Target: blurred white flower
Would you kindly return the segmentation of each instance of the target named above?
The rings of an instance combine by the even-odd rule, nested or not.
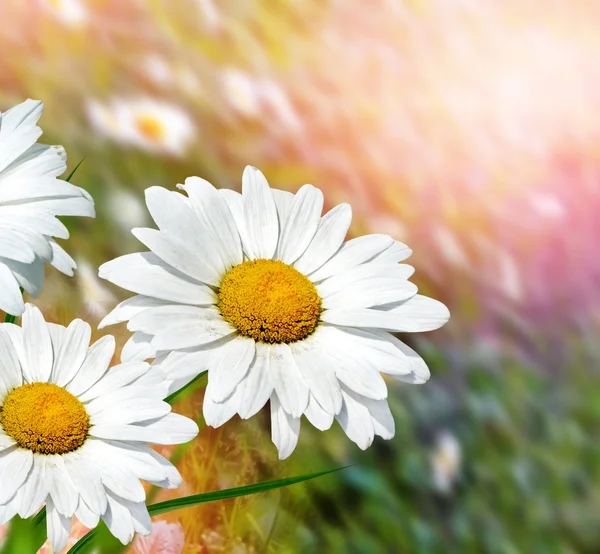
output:
[[[146,224],[148,220],[145,205],[141,202],[139,197],[126,189],[118,188],[113,190],[108,194],[107,205],[107,213],[111,214],[114,221],[125,231],[129,231],[133,228],[142,226]]]
[[[105,104],[95,100],[90,101],[88,105],[88,115],[91,122],[97,131],[122,144],[129,144],[154,153],[166,153],[178,156],[183,155],[195,133],[194,123],[188,114],[176,105],[150,98],[128,99],[116,98]]]
[[[233,108],[244,116],[255,117],[259,115],[260,109],[260,103],[259,92],[254,79],[247,74],[237,69],[229,68],[224,70],[221,76],[221,82],[225,96]]]
[[[437,245],[441,255],[445,258],[448,263],[455,267],[462,268],[468,267],[469,263],[468,259],[455,234],[447,227],[441,225],[433,229],[433,238]]]
[[[105,316],[116,301],[115,297],[109,289],[98,279],[96,269],[92,268],[91,264],[85,260],[78,260],[77,283],[81,292],[86,310],[93,316],[99,318]]]
[[[436,489],[443,494],[449,494],[451,491],[459,475],[462,459],[462,453],[460,445],[454,435],[447,431],[444,431],[437,436],[435,447],[431,457],[431,462],[433,482]]]
[[[260,82],[259,87],[259,93],[269,111],[286,127],[293,131],[299,131],[302,127],[302,123],[290,101],[288,96],[284,90],[274,81],[265,79]]]
[[[81,26],[88,22],[89,16],[88,12],[83,3],[78,0],[40,0],[42,7],[57,19],[66,25],[74,27]]]
[[[554,194],[542,192],[536,192],[530,198],[530,203],[533,209],[540,215],[550,219],[559,219],[565,216],[565,212],[564,206]]]
[[[173,82],[173,74],[172,69],[166,59],[158,55],[150,55],[142,63],[142,69],[148,78],[155,83],[161,85],[167,85]]]
[[[212,0],[195,0],[198,7],[201,12],[204,19],[205,27],[210,31],[217,30],[220,26],[221,22],[221,18],[219,13]]]

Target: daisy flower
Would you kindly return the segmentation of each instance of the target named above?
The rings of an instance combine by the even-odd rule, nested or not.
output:
[[[45,502],[47,510],[47,532],[54,551],[59,552],[67,543],[74,514],[85,527],[94,528],[102,517],[112,534],[125,545],[132,540],[135,532],[147,534],[151,533],[151,522],[145,503],[145,492],[139,478],[161,487],[174,488],[181,484],[181,478],[175,467],[146,444],[176,444],[186,442],[195,437],[199,429],[193,421],[171,412],[170,406],[162,400],[167,394],[168,384],[163,373],[144,362],[133,362],[108,368],[116,347],[114,337],[106,336],[89,346],[91,327],[81,320],[75,320],[67,327],[45,322],[40,310],[27,303],[20,328],[10,323],[0,324],[0,480],[0,525],[18,514],[25,519],[36,513]]]
[[[66,156],[63,147],[37,144],[37,140],[42,132],[36,124],[43,111],[43,105],[40,101],[28,100],[0,114],[0,309],[13,315],[22,315],[24,307],[20,286],[33,297],[39,296],[44,282],[44,264],[48,262],[60,271],[72,277],[76,263],[51,237],[69,238],[69,230],[54,216],[71,215],[95,217],[93,200],[85,190],[56,178],[66,170]]]
[[[270,189],[263,174],[251,166],[244,171],[242,194],[229,190],[218,190],[201,178],[191,177],[181,187],[188,196],[156,186],[145,191],[148,208],[159,229],[133,229],[134,235],[152,251],[125,255],[100,266],[100,276],[138,295],[119,304],[103,321],[100,326],[126,321],[134,334],[123,351],[126,359],[156,358],[154,363],[172,379],[174,391],[203,371],[208,369],[208,382],[203,409],[207,424],[218,427],[237,413],[244,419],[253,416],[270,400],[272,438],[283,460],[296,448],[302,414],[317,428],[324,430],[336,419],[351,440],[364,450],[377,434],[389,440],[394,434],[394,423],[386,400],[387,388],[381,372],[412,383],[424,383],[430,376],[424,360],[391,333],[435,330],[450,318],[447,308],[437,301],[417,294],[417,287],[408,281],[414,268],[400,263],[412,253],[409,248],[386,235],[369,235],[344,242],[351,220],[351,207],[342,203],[323,216],[323,195],[319,189],[306,184],[296,194]]]
[[[88,104],[88,116],[96,130],[119,143],[132,145],[152,153],[165,153],[177,156],[183,155],[195,134],[195,130],[193,122],[187,113],[177,106],[150,98],[128,99],[116,98],[106,104],[93,100]]]

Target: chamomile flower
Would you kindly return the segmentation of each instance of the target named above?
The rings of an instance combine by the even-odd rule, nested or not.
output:
[[[128,99],[116,98],[106,104],[93,100],[88,104],[88,116],[97,131],[122,144],[132,145],[153,153],[164,153],[177,156],[183,155],[195,133],[195,128],[193,122],[188,114],[178,106],[151,98]]]
[[[76,263],[51,237],[69,238],[69,230],[54,216],[69,215],[95,217],[94,204],[89,194],[82,189],[57,178],[66,170],[66,156],[63,147],[37,144],[37,140],[43,131],[36,124],[43,111],[43,105],[40,101],[27,100],[0,115],[0,309],[14,315],[22,315],[24,308],[20,287],[34,297],[38,296],[42,289],[44,281],[44,264],[49,263],[62,272],[72,277]]]
[[[0,524],[18,514],[25,518],[35,514],[45,502],[48,537],[56,553],[67,544],[74,514],[85,527],[94,528],[101,517],[113,534],[125,545],[132,540],[135,532],[150,534],[151,522],[145,503],[145,492],[139,478],[161,487],[174,488],[181,484],[181,478],[175,467],[146,444],[176,444],[186,442],[197,434],[198,428],[193,421],[173,413],[163,399],[167,395],[168,385],[164,373],[144,362],[135,362],[109,367],[115,348],[114,337],[106,336],[89,346],[91,327],[81,320],[75,320],[67,327],[45,322],[41,311],[27,303],[21,327],[6,323],[0,325],[0,480]]]
[[[248,419],[270,401],[273,440],[284,459],[296,448],[302,414],[319,429],[328,429],[336,418],[348,436],[364,450],[377,434],[389,440],[394,434],[394,423],[386,400],[387,388],[381,372],[412,383],[424,383],[430,376],[424,360],[391,333],[434,330],[444,324],[450,315],[442,303],[417,294],[417,287],[408,281],[414,268],[400,263],[411,254],[411,249],[385,235],[369,235],[344,242],[351,220],[351,208],[343,203],[322,216],[323,196],[319,189],[306,184],[295,194],[270,189],[264,175],[252,166],[244,171],[242,193],[218,189],[194,176],[180,186],[189,196],[154,186],[145,191],[148,208],[159,229],[134,229],[132,233],[152,251],[122,256],[99,267],[101,277],[138,294],[117,306],[100,325],[126,321],[134,334],[123,351],[126,359],[156,358],[154,363],[168,375],[174,391],[207,368],[208,381],[203,410],[208,425],[219,426],[236,414]]]

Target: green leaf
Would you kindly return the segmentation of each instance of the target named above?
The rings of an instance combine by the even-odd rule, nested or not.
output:
[[[202,379],[207,375],[207,371],[203,371],[198,375],[191,381],[183,387],[165,398],[165,402],[166,402],[172,405],[174,404],[176,400],[180,400],[188,396],[196,390],[206,385],[206,380]]]
[[[83,157],[71,172],[65,180],[65,181],[70,182],[70,181],[78,169],[85,159],[85,157]]]
[[[176,510],[195,506],[209,502],[228,499],[264,492],[275,489],[288,486],[316,478],[345,469],[348,466],[301,476],[287,478],[249,485],[218,491],[193,495],[158,503],[148,506],[148,511],[151,517]],[[93,545],[91,543],[98,532],[97,528],[92,530],[78,541],[67,553],[70,554],[89,552]]]
[[[3,542],[0,551],[1,554],[5,554],[37,552],[46,540],[46,530],[45,525],[40,525],[39,515],[43,513],[43,517],[40,522],[45,522],[45,507],[40,513],[33,518],[27,519],[23,519],[18,516],[13,517],[9,524],[8,533],[6,538]]]

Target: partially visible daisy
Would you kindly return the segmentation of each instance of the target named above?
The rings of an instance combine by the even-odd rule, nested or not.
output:
[[[144,362],[135,362],[109,367],[115,348],[115,338],[107,335],[89,347],[91,327],[81,320],[75,320],[67,327],[45,322],[40,310],[27,303],[21,327],[8,323],[0,324],[0,480],[0,525],[18,513],[23,519],[32,516],[46,503],[48,537],[56,553],[67,544],[74,514],[85,527],[94,528],[101,517],[113,535],[125,545],[132,540],[135,532],[148,535],[151,531],[151,522],[145,503],[145,492],[139,478],[161,487],[174,488],[181,484],[181,478],[175,467],[146,444],[176,444],[186,442],[196,436],[199,427],[191,420],[171,412],[170,405],[163,401],[169,388],[163,373]]]
[[[183,155],[195,133],[195,126],[189,115],[178,106],[151,98],[126,99],[122,98],[116,98],[105,104],[92,99],[88,106],[88,115],[96,130],[119,143],[133,145],[153,153],[165,153],[177,156]]]
[[[14,315],[22,315],[24,308],[20,287],[35,298],[40,294],[44,281],[44,264],[49,263],[63,273],[72,276],[76,265],[72,258],[56,243],[52,237],[65,239],[69,237],[68,229],[54,216],[69,215],[95,217],[94,204],[89,194],[82,189],[57,178],[66,170],[66,155],[62,147],[36,144],[42,131],[36,124],[43,111],[43,105],[40,101],[28,100],[0,114],[0,309]]]
[[[194,176],[180,186],[189,196],[154,186],[145,191],[148,208],[159,229],[133,229],[134,235],[152,251],[123,256],[100,266],[100,276],[139,295],[124,301],[102,321],[101,326],[127,320],[133,335],[124,351],[125,359],[156,357],[155,364],[168,374],[174,391],[207,368],[208,381],[203,410],[207,424],[217,427],[236,414],[248,419],[270,401],[272,437],[282,459],[290,455],[297,443],[302,414],[319,429],[328,429],[336,418],[348,436],[364,450],[377,434],[389,440],[394,434],[394,424],[386,399],[388,390],[380,371],[411,383],[424,383],[430,376],[424,360],[391,333],[429,331],[440,327],[450,318],[447,308],[440,302],[417,294],[417,287],[408,280],[414,268],[400,263],[412,253],[409,248],[385,235],[369,235],[344,242],[351,220],[351,207],[343,203],[322,216],[323,196],[320,190],[306,184],[296,194],[270,189],[264,175],[252,166],[244,171],[242,193],[218,189]]]

